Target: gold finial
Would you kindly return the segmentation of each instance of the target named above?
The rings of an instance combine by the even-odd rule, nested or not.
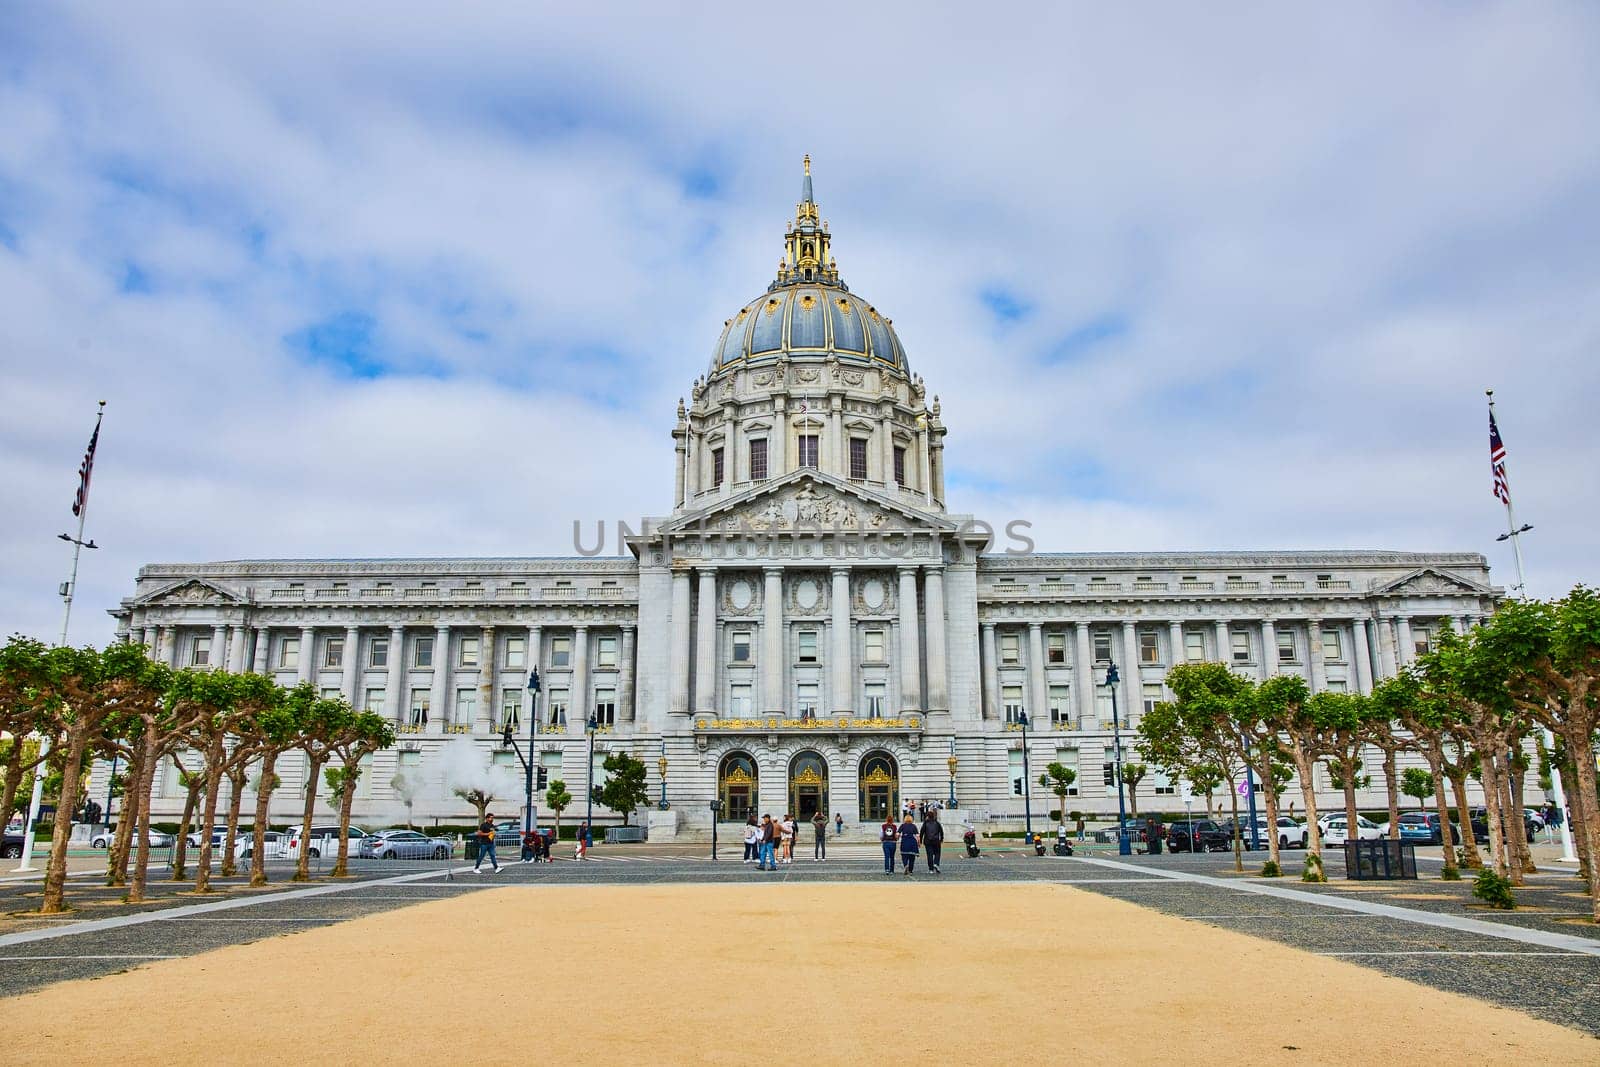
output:
[[[806,154],[803,159],[804,175],[810,175],[810,159],[809,154]]]

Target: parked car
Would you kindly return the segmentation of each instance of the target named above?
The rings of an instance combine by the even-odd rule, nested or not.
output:
[[[1218,823],[1212,820],[1179,820],[1170,825],[1167,835],[1167,846],[1172,852],[1189,851],[1226,851],[1231,848],[1232,834]]]
[[[0,857],[7,858],[20,858],[23,852],[24,834],[21,828],[15,829],[8,827],[0,838]]]
[[[286,853],[286,834],[279,831],[267,830],[263,836],[265,857],[269,859],[285,858]],[[235,858],[247,859],[253,858],[254,837],[252,832],[241,831],[235,842]]]
[[[309,855],[314,858],[326,855],[331,856],[337,854],[340,830],[337,825],[313,825],[309,837]],[[283,852],[286,857],[298,859],[302,850],[301,827],[296,826],[289,829]],[[368,835],[365,830],[353,825],[348,828],[348,836],[351,841],[348,854],[359,855],[359,841]]]
[[[174,841],[173,835],[163,833],[152,829],[148,831],[149,845],[150,849],[162,849],[170,847]],[[91,839],[91,846],[95,848],[109,848],[116,835],[116,829],[112,828],[96,833]]]
[[[1324,844],[1329,845],[1344,845],[1348,837],[1345,813],[1333,813],[1319,817],[1318,822]],[[1384,830],[1363,816],[1357,815],[1357,838],[1363,840],[1372,840],[1381,839],[1384,835]]]
[[[219,848],[224,843],[227,828],[225,824],[213,825],[211,837],[213,846]],[[186,839],[188,846],[192,848],[198,848],[202,840],[202,831],[197,829],[188,833]]]
[[[359,856],[363,858],[392,859],[447,859],[452,851],[448,842],[431,838],[417,831],[406,829],[388,829],[369,834],[362,838],[359,845]]]
[[[1407,812],[1400,815],[1398,820],[1399,840],[1415,843],[1437,845],[1441,844],[1443,835],[1440,830],[1440,821],[1437,814],[1421,812]],[[1458,826],[1452,823],[1451,828],[1452,843],[1460,844],[1460,831]],[[1390,830],[1390,823],[1380,824],[1380,831],[1387,837]]]

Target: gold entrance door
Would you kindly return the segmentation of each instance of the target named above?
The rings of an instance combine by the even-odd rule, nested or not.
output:
[[[732,753],[723,759],[719,773],[719,791],[723,806],[721,820],[727,822],[743,823],[755,811],[757,804],[757,779],[753,760],[743,753]]]
[[[817,752],[806,751],[796,755],[790,766],[790,810],[801,825],[808,823],[817,812],[828,817],[828,771],[826,762]]]
[[[872,753],[863,760],[860,772],[859,803],[859,815],[863,821],[876,823],[895,815],[899,807],[898,788],[898,769],[894,758],[886,753]]]

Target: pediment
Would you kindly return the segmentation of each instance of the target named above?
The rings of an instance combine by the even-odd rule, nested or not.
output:
[[[1443,595],[1461,594],[1480,595],[1487,594],[1489,590],[1457,575],[1425,566],[1375,588],[1373,592],[1382,595],[1410,595],[1414,594]]]
[[[245,598],[223,586],[205,579],[193,578],[181,580],[137,598],[134,602],[136,606],[211,606],[232,605],[244,603]]]
[[[941,517],[879,496],[815,470],[796,471],[703,509],[682,515],[660,526],[660,531],[669,534],[690,531],[726,536],[757,533],[765,535],[782,534],[876,533],[880,534],[953,532],[955,524]]]

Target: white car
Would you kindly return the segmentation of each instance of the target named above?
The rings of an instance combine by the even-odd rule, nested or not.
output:
[[[1346,819],[1344,812],[1321,816],[1318,821],[1323,843],[1331,846],[1345,844],[1348,838]],[[1361,840],[1372,840],[1381,839],[1384,833],[1381,827],[1358,815],[1357,820],[1357,837]]]
[[[279,859],[286,857],[286,833],[269,830],[264,833],[264,854],[267,859]],[[234,854],[236,859],[252,858],[254,837],[252,832],[240,831],[234,846]]]
[[[91,847],[99,849],[108,849],[115,838],[117,831],[113,829],[99,831],[91,838]],[[151,829],[148,834],[150,848],[155,849],[167,848],[173,844],[173,836]]]
[[[1280,848],[1306,848],[1308,844],[1309,834],[1307,827],[1291,817],[1280,815],[1277,822],[1277,835]],[[1266,832],[1265,820],[1261,819],[1263,831]]]

